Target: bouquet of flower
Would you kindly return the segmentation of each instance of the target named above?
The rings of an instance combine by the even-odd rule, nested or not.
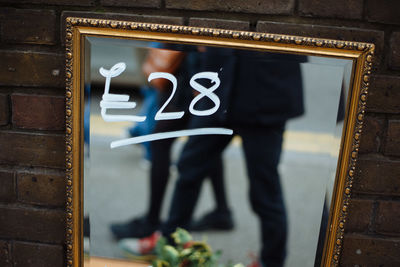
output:
[[[164,237],[160,238],[156,246],[156,258],[153,262],[153,267],[245,267],[241,264],[237,264],[233,265],[232,264],[224,265],[218,264],[218,260],[221,254],[221,250],[213,253],[209,245],[203,241],[194,241],[189,233],[185,230],[179,227],[172,235],[175,245],[176,246],[169,245]]]

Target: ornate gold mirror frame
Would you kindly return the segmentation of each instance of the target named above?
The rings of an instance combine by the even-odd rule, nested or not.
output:
[[[92,36],[97,37],[120,38],[153,41],[164,41],[196,45],[204,45],[251,49],[271,52],[288,53],[312,56],[321,56],[353,60],[352,75],[342,137],[329,221],[323,256],[322,266],[337,266],[339,261],[348,207],[351,196],[351,190],[361,134],[374,50],[374,45],[367,43],[352,42],[274,34],[179,26],[81,18],[67,18],[66,27],[66,151],[67,203],[66,207],[67,219],[66,234],[67,256],[67,266],[73,267],[83,266],[83,180],[83,107],[84,101],[83,74],[85,43],[84,38]]]

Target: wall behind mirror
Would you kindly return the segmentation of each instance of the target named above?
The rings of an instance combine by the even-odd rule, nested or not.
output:
[[[311,266],[320,261],[322,247],[338,159],[345,110],[353,62],[350,60],[311,56],[300,56],[222,48],[202,47],[130,40],[86,37],[87,47],[85,54],[85,96],[84,129],[85,133],[84,162],[84,215],[89,224],[85,224],[86,240],[84,251],[95,262],[97,257],[123,260],[136,262],[142,260],[132,250],[133,239],[116,239],[111,228],[117,223],[123,223],[145,215],[149,208],[151,163],[154,151],[149,143],[137,143],[133,138],[151,134],[145,130],[150,123],[154,128],[160,122],[165,125],[162,132],[172,132],[167,123],[178,124],[179,130],[193,130],[192,121],[200,120],[198,125],[210,128],[224,128],[216,134],[222,138],[230,136],[228,130],[233,130],[234,135],[222,153],[224,185],[228,207],[232,214],[233,230],[209,230],[193,232],[195,239],[206,239],[214,250],[222,250],[221,263],[240,262],[246,265],[259,255],[261,247],[260,221],[250,205],[251,194],[246,163],[246,156],[243,152],[244,140],[235,134],[239,128],[246,132],[261,125],[278,123],[274,121],[257,121],[256,117],[246,116],[258,110],[247,110],[248,104],[242,107],[239,102],[254,101],[254,107],[273,107],[259,110],[279,118],[280,127],[284,129],[282,147],[277,168],[279,173],[288,222],[288,239],[285,266]],[[177,89],[171,100],[166,100],[171,94],[171,88],[166,88],[164,94],[152,87],[142,69],[151,52],[155,50],[180,51],[185,55],[173,74],[177,79]],[[162,222],[167,219],[176,180],[179,176],[177,165],[185,144],[201,132],[190,132],[194,137],[180,136],[173,142],[168,170],[169,177],[160,215]],[[210,179],[204,179],[192,220],[197,221],[205,214],[215,209],[216,203]],[[113,65],[124,62],[127,69],[110,79],[110,94],[126,97],[123,101],[104,97],[106,80],[98,69],[112,70]],[[208,78],[198,79],[200,93],[189,82],[198,73],[210,71],[218,73],[220,85],[214,92],[218,99],[212,101],[206,90],[219,82],[211,83]],[[165,102],[169,102],[164,111],[170,115],[182,111],[186,114],[180,119],[154,120],[154,116]],[[275,88],[284,88],[270,94],[250,85],[269,83],[278,83]],[[246,77],[250,81],[244,81],[240,75],[231,75],[239,69],[251,71],[254,76]],[[144,122],[130,121],[120,115],[148,116]],[[218,106],[217,110],[209,115],[196,116],[196,111],[212,110]],[[231,114],[246,114],[243,121],[236,123]],[[137,105],[123,106],[113,106],[112,102],[123,102],[127,103],[135,101]],[[294,105],[301,111],[286,115],[288,108]],[[205,94],[193,106],[191,111],[189,106],[198,95]],[[208,158],[207,154],[197,159],[199,165]],[[269,70],[258,69],[253,65],[270,66]],[[153,105],[155,109],[144,115],[144,110]],[[214,49],[219,53],[209,63]],[[255,157],[261,157],[263,150],[261,141],[260,150]],[[284,89],[289,87],[296,88],[296,93]],[[225,95],[227,88],[233,88],[231,94]],[[221,68],[209,69],[214,67],[219,64]],[[284,103],[289,99],[295,103]],[[298,75],[294,77],[293,72],[298,71]],[[105,107],[114,107],[105,111]],[[111,144],[118,145],[111,149]]]

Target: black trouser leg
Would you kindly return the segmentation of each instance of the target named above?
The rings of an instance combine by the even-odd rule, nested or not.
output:
[[[268,128],[254,129],[239,129],[238,133],[242,136],[247,168],[250,184],[250,201],[253,209],[260,219],[261,225],[261,236],[262,242],[261,259],[266,266],[271,267],[282,267],[286,254],[287,226],[287,220],[285,208],[278,171],[278,166],[280,158],[282,142],[283,125],[279,125]]]
[[[160,215],[164,197],[169,179],[169,172],[171,161],[171,148],[176,138],[170,138],[161,140],[154,141],[150,144],[152,156],[150,174],[150,187],[149,206],[147,216],[148,221],[152,224],[158,224],[160,220]],[[158,121],[155,127],[155,133],[174,131],[185,128],[186,122],[183,118],[182,120]]]
[[[227,202],[227,197],[224,180],[224,169],[222,157],[221,156],[216,160],[214,168],[211,171],[209,175],[216,204],[216,210],[221,211],[227,211],[229,210]]]
[[[167,221],[163,228],[163,234],[167,237],[179,227],[187,228],[190,222],[199,194],[203,180],[210,172],[221,157],[221,153],[230,141],[233,136],[215,135],[205,136],[194,136],[190,137],[183,150],[178,163],[179,177],[176,183],[169,212],[169,216]]]

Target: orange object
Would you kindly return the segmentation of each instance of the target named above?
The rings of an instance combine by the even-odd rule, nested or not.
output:
[[[151,73],[156,72],[164,72],[172,74],[176,72],[180,65],[186,53],[180,51],[176,51],[161,49],[151,48],[143,65],[142,68],[143,73],[148,77]],[[155,79],[151,81],[151,85],[158,90],[162,91],[168,89],[169,81],[165,79]]]

